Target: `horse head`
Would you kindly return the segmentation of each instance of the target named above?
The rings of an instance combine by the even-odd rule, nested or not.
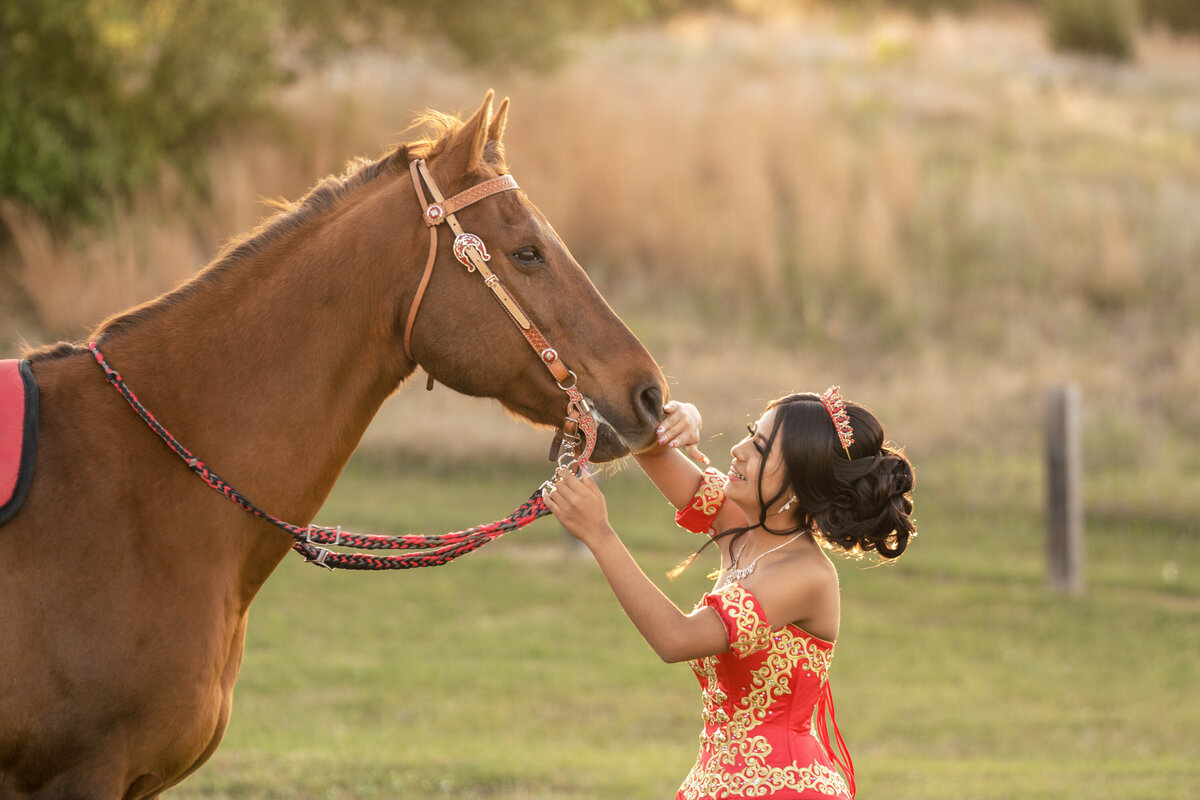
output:
[[[527,317],[574,375],[575,386],[598,412],[599,431],[592,461],[607,461],[651,445],[667,391],[662,373],[643,345],[609,306],[546,219],[521,189],[502,190],[455,212],[462,229],[478,238],[480,257],[487,257],[487,268],[517,303],[519,317]],[[438,238],[421,290],[414,275],[407,278],[397,318],[397,334],[405,329],[404,351],[414,366],[423,367],[430,377],[463,394],[498,399],[507,410],[533,423],[554,426],[562,424],[566,400],[563,391],[511,315],[475,271],[452,254],[451,235]],[[491,91],[482,106],[465,123],[435,115],[443,130],[435,138],[401,147],[396,156],[424,160],[433,183],[449,197],[508,173],[502,142],[509,102],[505,98],[493,115]],[[424,188],[413,171],[412,201]]]

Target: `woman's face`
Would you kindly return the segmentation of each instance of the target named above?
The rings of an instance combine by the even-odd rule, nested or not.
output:
[[[778,438],[770,452],[765,451],[776,422],[776,408],[767,410],[755,423],[749,426],[749,433],[731,449],[732,462],[726,487],[726,498],[735,501],[751,521],[759,519],[764,497],[772,498],[779,494],[787,478]],[[787,497],[775,501],[774,506],[782,506]],[[762,478],[762,497],[758,490],[760,474]],[[779,510],[773,507],[768,513]]]

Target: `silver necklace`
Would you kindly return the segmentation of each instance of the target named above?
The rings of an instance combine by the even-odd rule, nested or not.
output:
[[[745,542],[733,557],[731,567],[727,570],[721,583],[722,586],[743,580],[754,572],[757,564],[763,557],[786,546],[806,532],[801,531],[780,544],[760,554],[746,567],[738,567],[740,557],[750,542]]]

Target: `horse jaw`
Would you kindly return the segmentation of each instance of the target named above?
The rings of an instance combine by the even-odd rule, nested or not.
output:
[[[634,448],[616,428],[606,420],[591,398],[585,398],[596,425],[597,433],[595,448],[589,462],[600,463],[618,460],[634,452],[639,452],[645,448]],[[500,398],[491,398],[498,401],[510,417],[538,429],[549,431],[560,428],[563,420],[548,422],[540,415],[534,416],[533,412],[527,409],[513,407]]]
[[[629,444],[615,427],[605,419],[595,403],[589,399],[588,403],[597,428],[597,436],[596,447],[590,460],[598,463],[617,460],[629,454],[632,449]]]

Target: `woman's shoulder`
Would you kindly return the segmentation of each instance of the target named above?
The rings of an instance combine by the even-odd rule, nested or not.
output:
[[[810,535],[802,535],[794,546],[780,550],[780,557],[773,565],[770,575],[773,583],[778,582],[789,585],[814,583],[837,582],[837,570],[823,547]]]
[[[750,587],[774,630],[789,624],[794,624],[814,635],[831,641],[836,637],[840,607],[838,574],[835,566],[820,547],[813,542],[812,547],[798,549],[775,563],[772,570],[765,573]]]

